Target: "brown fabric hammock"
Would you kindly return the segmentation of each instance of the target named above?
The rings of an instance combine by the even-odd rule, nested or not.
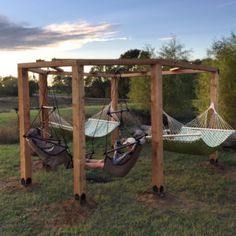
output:
[[[25,136],[26,140],[28,141],[29,145],[34,152],[39,156],[42,161],[44,166],[51,167],[49,168],[54,169],[59,165],[64,164],[65,168],[71,168],[72,166],[72,156],[68,153],[67,148],[66,146],[60,143],[60,141],[53,139],[46,139],[41,137],[39,129],[33,128],[29,130]]]
[[[114,164],[111,157],[107,154],[104,161],[104,170],[110,173],[112,176],[117,177],[122,177],[126,176],[135,164],[137,161],[139,156],[142,149],[142,145],[138,143],[135,144],[135,146],[131,152],[127,152],[127,153],[123,159],[118,163]]]

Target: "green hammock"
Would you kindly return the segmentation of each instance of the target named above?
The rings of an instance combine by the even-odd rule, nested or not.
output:
[[[185,154],[200,155],[208,155],[216,151],[217,150],[216,146],[215,148],[212,148],[206,145],[202,139],[200,139],[193,142],[183,142],[172,140],[164,140],[163,142],[164,150],[167,151],[181,153]]]
[[[164,134],[164,140],[163,142],[164,146],[164,150],[176,152],[180,153],[200,155],[208,155],[216,151],[221,144],[234,132],[234,130],[220,129],[203,128],[189,127],[183,126],[180,131],[178,135],[174,135],[171,137],[167,136],[166,139]]]

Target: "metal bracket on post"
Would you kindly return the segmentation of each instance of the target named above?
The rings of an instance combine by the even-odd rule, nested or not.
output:
[[[84,205],[86,202],[86,195],[87,194],[83,193],[79,196],[78,194],[75,194],[74,199],[77,201],[79,201],[80,205]]]
[[[151,188],[153,189],[153,193],[160,197],[164,197],[165,195],[164,186],[161,185],[159,188],[155,185]]]
[[[22,178],[21,181],[21,186],[22,184],[25,188],[26,187],[32,184],[32,179],[31,178],[27,178],[27,179]]]

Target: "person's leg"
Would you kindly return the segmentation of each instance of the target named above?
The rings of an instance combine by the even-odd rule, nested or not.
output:
[[[96,163],[95,160],[92,161],[94,162],[92,162],[88,161],[90,162],[85,162],[85,167],[91,169],[103,169],[104,165],[104,161],[102,160],[98,160]]]
[[[95,159],[86,159],[86,162],[89,163],[95,163],[104,162],[104,160],[98,159],[99,160]]]

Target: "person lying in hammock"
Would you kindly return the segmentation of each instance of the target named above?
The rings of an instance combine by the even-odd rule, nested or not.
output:
[[[128,153],[132,153],[132,152],[134,149],[135,145],[137,142],[134,137],[129,137],[123,142],[122,143],[118,141],[118,142],[115,143],[114,148],[115,149],[114,154],[112,160],[113,164],[116,165],[120,163],[127,155]],[[96,160],[86,159],[85,167],[87,168],[94,169],[103,169],[104,167],[104,160]],[[126,149],[126,151],[122,153],[119,151],[124,148],[121,147],[127,148]]]

